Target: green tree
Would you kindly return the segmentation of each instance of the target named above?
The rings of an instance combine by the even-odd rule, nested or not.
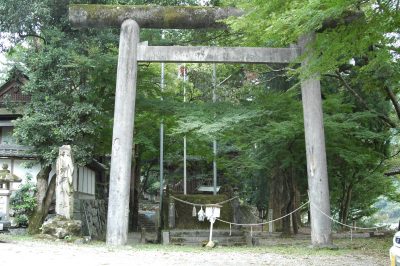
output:
[[[377,113],[382,120],[391,127],[397,127],[398,122],[387,116],[385,111],[367,101],[363,96],[374,90],[379,93],[380,97],[390,99],[398,120],[400,116],[400,110],[397,95],[398,91],[399,63],[398,56],[399,52],[397,46],[399,26],[399,6],[397,1],[386,0],[382,1],[301,1],[254,1],[234,1],[241,7],[247,10],[247,15],[239,19],[232,18],[229,22],[232,28],[244,35],[241,39],[242,44],[266,46],[285,46],[296,43],[301,37],[312,33],[316,33],[315,41],[310,44],[314,51],[306,70],[300,69],[303,74],[319,73],[334,76],[339,82],[342,88],[349,91],[362,106],[366,110]]]

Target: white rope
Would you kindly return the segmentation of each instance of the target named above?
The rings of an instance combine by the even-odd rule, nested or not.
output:
[[[385,227],[386,226],[370,227],[363,227],[351,226],[343,223],[337,220],[336,220],[332,217],[328,215],[321,210],[316,206],[315,205],[310,203],[310,205],[321,213],[328,218],[334,222],[343,226],[347,227],[351,229],[368,230],[374,230]]]
[[[325,216],[334,222],[341,225],[349,228],[353,230],[359,229],[360,230],[377,230],[377,229],[385,227],[386,226],[368,227],[363,227],[351,226],[334,219],[333,217],[325,213],[320,209],[309,201],[307,201],[307,202],[291,212],[283,216],[270,221],[267,221],[263,223],[259,223],[245,224],[231,222],[216,218],[218,221],[232,225],[243,226],[257,226],[269,224],[282,219],[296,212],[301,209],[306,205],[308,204],[317,210]],[[201,204],[189,202],[175,197],[171,195],[170,196],[170,197],[180,202],[194,206],[204,206],[208,204]],[[215,203],[213,204],[218,204],[220,205],[238,198],[238,196],[237,196],[221,202]],[[352,232],[351,230],[351,234],[352,236]]]
[[[296,212],[301,209],[305,206],[308,205],[309,201],[308,201],[293,211],[283,216],[270,221],[267,221],[263,223],[249,224],[242,224],[238,223],[230,222],[217,218],[215,219],[221,222],[233,225],[242,226],[258,226],[267,224],[272,223],[276,221],[280,220]]]
[[[229,199],[221,202],[216,203],[216,204],[221,205],[222,205],[239,197],[237,196],[234,197]]]
[[[196,206],[205,206],[209,204],[202,204],[194,203],[180,199],[171,195],[170,196],[170,197],[176,200],[189,205]],[[214,204],[221,205],[228,202],[233,200],[239,197],[237,196],[234,197],[229,199],[221,202],[215,203],[211,203]]]

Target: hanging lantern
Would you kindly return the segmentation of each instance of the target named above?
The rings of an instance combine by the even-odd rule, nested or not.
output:
[[[198,220],[202,222],[203,222],[206,217],[205,214],[204,210],[202,209],[202,205],[201,208],[199,212],[198,213]]]

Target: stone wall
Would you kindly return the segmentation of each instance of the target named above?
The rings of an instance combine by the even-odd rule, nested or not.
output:
[[[79,200],[75,203],[77,208],[75,209],[80,212],[75,214],[75,218],[82,220],[82,230],[84,235],[91,236],[92,239],[101,240],[105,241],[106,235],[107,206],[106,201],[102,200],[94,200],[87,199],[83,200]]]

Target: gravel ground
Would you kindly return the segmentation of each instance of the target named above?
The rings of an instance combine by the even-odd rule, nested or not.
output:
[[[274,253],[268,250],[264,251],[251,252],[251,249],[235,249],[231,251],[228,249],[220,249],[216,248],[211,251],[198,248],[188,249],[176,247],[174,248],[168,248],[152,246],[146,246],[135,248],[130,247],[110,248],[102,246],[79,244],[72,244],[57,242],[35,241],[26,240],[22,241],[11,240],[4,243],[0,243],[0,265],[38,265],[42,266],[49,265],[55,266],[72,265],[76,266],[107,265],[144,265],[148,266],[169,265],[235,265],[347,265],[389,265],[389,259],[383,261],[371,256],[366,256],[360,253],[346,254],[338,254],[333,256],[325,254],[319,255],[300,255],[282,254]]]

